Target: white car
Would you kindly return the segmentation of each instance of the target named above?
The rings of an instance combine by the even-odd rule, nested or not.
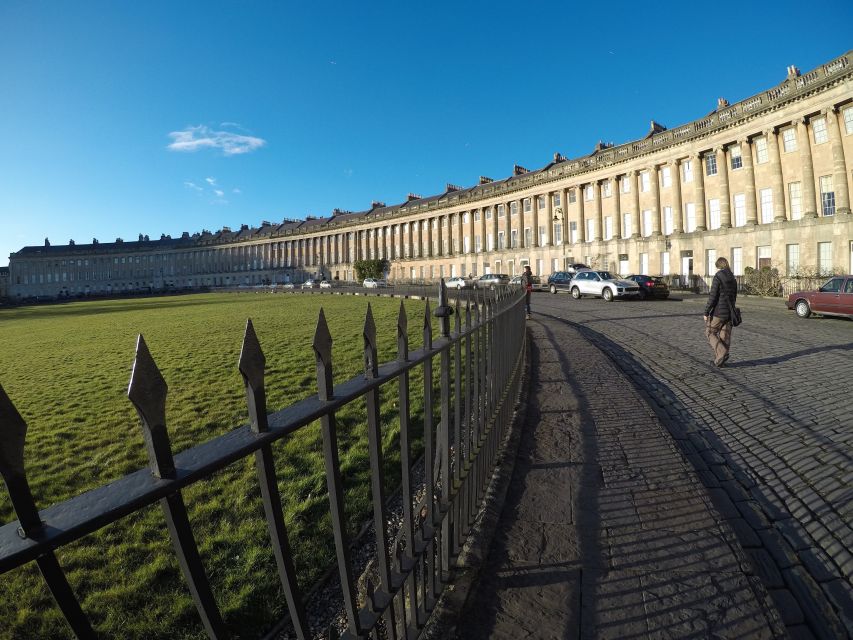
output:
[[[387,282],[381,279],[367,278],[363,280],[362,286],[365,288],[383,288],[388,286]]]
[[[302,289],[312,289],[317,287],[319,285],[313,280],[306,280],[301,286]]]
[[[332,287],[332,283],[330,281],[324,280],[320,282],[319,287],[319,288],[324,289],[328,288],[329,289],[333,288]]]
[[[454,288],[458,290],[468,288],[469,284],[467,280],[460,276],[450,278],[446,282],[446,287],[450,288]]]
[[[584,295],[589,295],[601,297],[606,301],[611,301],[616,298],[639,297],[640,293],[639,286],[635,281],[621,279],[608,271],[596,270],[585,270],[577,272],[571,281],[571,293],[573,298],[577,299]]]
[[[295,284],[292,282],[288,282],[287,284],[286,282],[283,286],[284,289],[293,289],[295,288]]]

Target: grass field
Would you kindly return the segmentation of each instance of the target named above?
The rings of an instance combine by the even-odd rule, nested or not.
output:
[[[274,411],[316,392],[312,339],[320,306],[324,306],[333,344],[336,383],[363,372],[362,331],[368,299],[362,297],[245,293],[84,302],[0,311],[0,382],[29,425],[26,449],[27,474],[41,509],[148,466],[138,418],[126,395],[137,334],[142,333],[169,387],[166,421],[175,453],[246,423],[245,393],[237,365],[246,319],[251,317],[266,357],[268,409]],[[59,559],[96,630],[111,638],[200,638],[205,636],[172,551],[161,510],[154,505],[58,551]],[[252,457],[185,491],[191,522],[223,616],[234,637],[256,637],[286,611],[271,552]],[[311,585],[334,558],[319,429],[312,424],[275,448],[280,487],[301,585]],[[0,577],[0,638],[62,638],[71,636],[34,564]],[[369,475],[362,403],[339,413],[339,439],[350,530],[355,532],[370,511]],[[400,300],[370,297],[376,323],[381,363],[396,357],[396,322]],[[399,483],[395,384],[382,389],[383,434],[389,485]],[[420,348],[424,301],[406,301],[411,349]],[[5,489],[0,490],[0,523],[16,519]],[[418,426],[423,407],[416,392],[412,407],[413,421]],[[413,377],[413,390],[422,382],[418,372]]]

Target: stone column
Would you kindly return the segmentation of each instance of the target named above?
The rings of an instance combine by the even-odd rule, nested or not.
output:
[[[493,240],[492,248],[493,252],[498,250],[498,241],[499,225],[498,208],[501,204],[497,203],[492,206],[493,211],[492,212],[493,229],[492,230],[492,242]],[[509,217],[509,211],[505,211],[505,216]]]
[[[745,200],[746,216],[746,225],[757,225],[757,210],[755,180],[751,141],[748,137],[740,141],[743,165],[743,170],[746,176]]]
[[[783,179],[779,145],[776,128],[772,127],[764,133],[768,142],[768,153],[770,162],[772,195],[773,199],[774,222],[786,221],[786,212]]]
[[[696,211],[697,231],[706,231],[708,227],[705,198],[704,177],[705,173],[704,158],[700,151],[693,156],[695,160],[694,181],[694,190],[696,201]]]
[[[549,191],[546,195],[546,203],[545,214],[547,217],[547,224],[545,225],[548,231],[548,239],[547,246],[551,247],[555,246],[554,231],[554,218],[553,193]],[[561,200],[561,206],[562,204],[562,198]]]
[[[652,221],[652,236],[661,236],[661,222],[662,210],[660,204],[660,177],[657,165],[652,165],[650,172],[650,179],[652,190],[652,211],[651,215]]]
[[[684,214],[683,210],[680,163],[679,159],[675,159],[670,163],[672,176],[672,198],[673,220],[673,234],[681,233],[685,227],[683,218]]]
[[[542,196],[531,196],[532,218],[532,247],[537,249],[540,245],[539,238],[539,201]],[[547,201],[549,199],[546,193],[545,197]]]
[[[802,218],[817,218],[815,178],[811,152],[811,139],[808,130],[806,118],[800,118],[795,121],[797,128],[797,134],[799,149],[802,174],[802,196],[801,200],[802,204]]]
[[[433,222],[434,218],[428,218],[426,221],[427,228],[426,241],[426,248],[425,257],[434,257],[433,248]]]
[[[640,237],[640,186],[639,171],[633,170],[630,175],[631,181],[633,211],[631,213],[631,238],[636,238]]]
[[[601,241],[603,238],[603,214],[601,180],[595,180],[593,193],[595,200],[595,222],[594,241]]]
[[[827,110],[826,115],[827,129],[831,150],[833,165],[833,186],[835,194],[836,213],[851,214],[849,190],[847,180],[845,158],[837,117],[838,108],[834,107]]]
[[[517,230],[519,239],[517,248],[525,248],[525,240],[524,231],[526,216],[524,209],[524,198],[518,199],[518,226]],[[532,207],[532,200],[531,202],[531,209]]]
[[[614,214],[613,237],[618,240],[622,238],[622,222],[621,199],[621,183],[617,175],[612,180],[612,186],[611,186],[614,199]]]
[[[721,145],[715,149],[715,151],[718,161],[717,165],[718,169],[718,177],[720,184],[720,218],[721,228],[731,228],[731,200],[729,182],[729,165],[726,154],[726,147]]]

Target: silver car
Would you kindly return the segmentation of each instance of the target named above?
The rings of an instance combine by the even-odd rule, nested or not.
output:
[[[608,271],[596,270],[586,270],[577,272],[571,282],[571,294],[576,300],[583,295],[602,297],[606,301],[611,301],[616,298],[638,297],[640,293],[638,284],[634,281],[622,279]]]

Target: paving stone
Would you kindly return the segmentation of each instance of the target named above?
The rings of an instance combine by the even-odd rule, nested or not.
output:
[[[761,578],[764,584],[771,589],[784,587],[784,582],[782,576],[771,555],[764,548],[748,548],[744,550],[750,559],[757,575]]]
[[[819,583],[832,581],[840,577],[831,560],[826,554],[817,549],[810,548],[797,552],[802,563],[813,579]]]
[[[786,626],[788,627],[804,623],[804,615],[797,601],[788,589],[770,589],[769,592]]]
[[[761,540],[753,528],[742,518],[733,518],[726,521],[729,526],[731,526],[736,535],[738,540],[743,547],[758,547],[762,546]]]
[[[841,622],[818,585],[808,574],[803,567],[795,566],[782,571],[786,585],[797,600],[803,612],[807,624],[818,638],[844,638],[846,633]]]
[[[847,581],[841,579],[837,579],[820,585],[829,600],[832,604],[835,611],[844,625],[849,631],[853,631],[853,586]]]

